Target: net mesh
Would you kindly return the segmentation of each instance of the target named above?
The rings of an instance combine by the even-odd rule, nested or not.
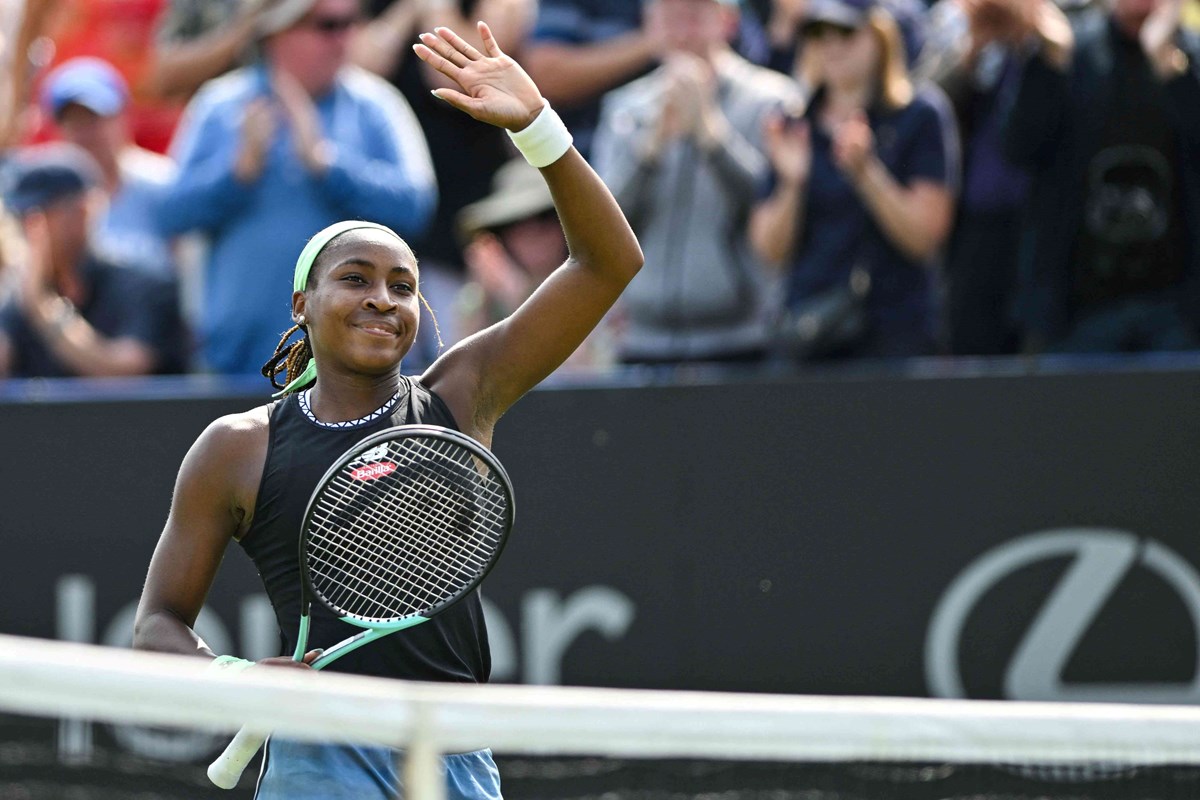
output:
[[[218,797],[205,778],[204,767],[226,741],[227,732],[245,721],[301,738],[410,746],[419,739],[447,751],[486,741],[496,750],[507,800],[1148,800],[1200,798],[1200,707],[1074,705],[872,698],[824,698],[498,686],[438,686],[294,671],[251,670],[236,678],[207,671],[199,660],[0,636],[0,798],[137,798],[141,799]],[[252,766],[240,784],[248,797],[257,771]],[[414,788],[409,800],[429,797]]]
[[[511,497],[499,475],[483,466],[471,450],[447,439],[409,435],[370,448],[336,472],[313,501],[305,543],[306,561],[313,591],[342,616],[352,616],[370,622],[386,622],[424,613],[464,592],[480,579],[503,543],[511,515]]]

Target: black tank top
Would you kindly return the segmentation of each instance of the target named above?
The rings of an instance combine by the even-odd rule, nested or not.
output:
[[[378,415],[344,427],[327,427],[310,418],[301,407],[299,394],[293,394],[270,406],[269,445],[251,527],[239,542],[255,564],[275,612],[283,641],[283,654],[292,655],[298,637],[300,592],[299,536],[305,508],[319,480],[338,457],[367,435],[401,424],[423,423],[458,428],[444,401],[414,380],[404,377],[398,397]],[[486,682],[490,673],[490,654],[478,590],[430,620],[361,648],[328,665],[330,671],[427,681]],[[342,621],[318,601],[312,604],[308,649],[326,648],[362,630]]]

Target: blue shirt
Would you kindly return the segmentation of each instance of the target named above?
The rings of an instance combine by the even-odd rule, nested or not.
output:
[[[872,279],[869,309],[876,322],[933,327],[932,265],[913,261],[890,243],[833,159],[831,137],[816,120],[824,96],[819,91],[808,108],[813,154],[806,204],[803,233],[788,278],[787,304],[791,305],[849,279],[850,272],[859,262],[868,267]],[[920,89],[910,104],[897,112],[874,108],[868,113],[877,155],[898,183],[909,186],[914,180],[927,180],[955,189],[958,171],[958,144],[951,113],[943,95],[931,88]]]
[[[97,256],[117,265],[132,267],[173,279],[177,272],[171,241],[159,231],[156,208],[162,203],[175,176],[175,163],[168,158],[139,148],[129,148],[119,156],[120,187],[111,197],[104,213],[99,216],[92,232],[91,245]]]
[[[190,105],[171,149],[179,164],[179,177],[158,209],[159,225],[170,234],[200,228],[211,242],[204,278],[204,299],[197,322],[204,368],[224,374],[258,374],[284,332],[292,326],[290,304],[294,263],[307,239],[326,226],[342,219],[363,219],[387,225],[404,237],[419,234],[429,222],[436,200],[436,186],[428,150],[411,110],[398,92],[381,79],[354,68],[344,69],[331,92],[314,101],[325,137],[335,148],[331,167],[320,177],[308,171],[295,153],[291,132],[281,123],[259,179],[242,185],[232,172],[240,146],[242,117],[252,99],[269,95],[267,70],[256,64],[206,84]]]

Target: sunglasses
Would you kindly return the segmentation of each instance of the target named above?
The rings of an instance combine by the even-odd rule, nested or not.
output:
[[[858,28],[845,26],[830,22],[824,21],[816,21],[805,26],[803,33],[805,38],[814,39],[821,39],[833,35],[843,40],[848,39],[856,33]]]
[[[326,35],[342,34],[358,24],[360,18],[356,15],[338,16],[323,16],[313,17],[306,23],[306,27]]]

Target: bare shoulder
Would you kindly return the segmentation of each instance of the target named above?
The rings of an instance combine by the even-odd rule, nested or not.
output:
[[[176,502],[193,500],[204,506],[223,509],[233,516],[239,536],[247,530],[252,517],[269,443],[269,405],[224,416],[213,421],[200,435],[185,458],[180,470],[176,494]]]
[[[222,416],[213,421],[198,438],[194,449],[199,449],[202,454],[209,455],[223,460],[249,455],[261,448],[264,455],[269,436],[269,406],[261,406],[250,410]]]

